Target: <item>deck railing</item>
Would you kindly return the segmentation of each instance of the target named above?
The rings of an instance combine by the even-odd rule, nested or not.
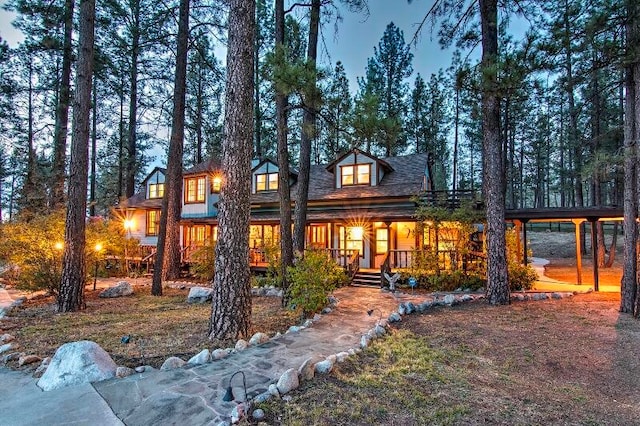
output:
[[[422,263],[420,259],[432,258],[433,268],[437,271],[461,270],[466,273],[472,272],[484,277],[486,274],[486,255],[482,252],[473,251],[464,253],[457,250],[441,250],[436,253],[430,250],[389,250],[381,266],[381,275],[384,276],[384,272],[391,273],[392,269],[409,269],[413,267],[417,267],[416,263]]]
[[[439,190],[437,191],[426,191],[420,195],[420,200],[426,205],[432,207],[444,207],[450,209],[460,208],[460,206],[466,202],[471,203],[475,202],[476,206],[481,208],[482,202],[478,199],[476,191],[470,190]]]

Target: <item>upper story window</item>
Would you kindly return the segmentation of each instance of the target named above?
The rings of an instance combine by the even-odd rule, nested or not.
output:
[[[203,175],[202,177],[186,178],[185,181],[185,203],[201,203],[205,201],[205,178]]]
[[[341,167],[341,186],[362,185],[370,185],[371,181],[371,164],[359,164],[357,165],[350,165]]]
[[[149,186],[149,199],[158,198],[162,198],[164,195],[164,183],[150,183]]]
[[[274,191],[278,189],[278,172],[272,173],[256,174],[256,192],[267,191]]]

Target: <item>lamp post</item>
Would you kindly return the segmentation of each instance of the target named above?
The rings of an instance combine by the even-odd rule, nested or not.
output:
[[[128,240],[130,239],[131,231],[134,225],[133,219],[128,218],[123,221],[123,225],[125,232],[125,243],[124,247],[125,267],[125,271],[128,277],[129,273],[129,269],[128,248]]]
[[[99,243],[96,243],[94,248],[95,252],[95,257],[94,278],[93,289],[95,292],[96,288],[97,281],[98,263],[98,258],[99,254],[102,249],[102,244],[98,242]]]

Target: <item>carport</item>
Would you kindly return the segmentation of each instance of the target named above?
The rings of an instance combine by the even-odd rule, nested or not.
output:
[[[585,221],[591,225],[591,243],[593,260],[593,268],[594,290],[599,292],[599,277],[597,257],[598,245],[596,233],[596,222],[601,221],[623,221],[623,209],[615,207],[576,207],[574,208],[509,209],[505,213],[505,220],[513,222],[520,237],[518,241],[518,252],[522,254],[522,260],[524,264],[528,264],[527,247],[527,233],[526,224],[534,222],[572,222],[575,227],[575,239],[577,284],[582,284],[582,254],[580,244],[582,235],[581,226]]]

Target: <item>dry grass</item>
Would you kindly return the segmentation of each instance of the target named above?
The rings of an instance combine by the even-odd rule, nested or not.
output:
[[[62,343],[80,340],[91,340],[96,342],[108,352],[118,364],[132,366],[148,364],[158,367],[168,356],[176,355],[186,359],[205,348],[214,348],[207,337],[211,304],[186,304],[187,290],[165,289],[162,297],[151,296],[148,287],[137,287],[134,295],[122,298],[104,299],[98,297],[99,291],[87,291],[86,309],[78,313],[56,314],[53,298],[37,298],[27,302],[0,322],[0,333],[9,332],[15,336],[20,345],[20,351],[50,357]],[[253,330],[272,334],[278,331],[284,332],[289,326],[296,323],[299,317],[292,312],[281,308],[279,298],[267,297],[253,297]],[[121,344],[121,338],[126,335],[132,337],[129,344]]]
[[[265,406],[269,416],[269,424],[296,425],[369,425],[374,424],[397,425],[452,424],[477,425],[484,424],[519,425],[543,424],[584,425],[627,425],[640,423],[640,363],[636,355],[640,350],[640,322],[617,313],[619,298],[611,294],[590,294],[559,301],[517,303],[510,306],[490,307],[480,303],[435,310],[430,314],[407,316],[392,335],[376,343],[360,356],[338,366],[331,375],[318,378],[293,394],[291,402],[275,401]]]

